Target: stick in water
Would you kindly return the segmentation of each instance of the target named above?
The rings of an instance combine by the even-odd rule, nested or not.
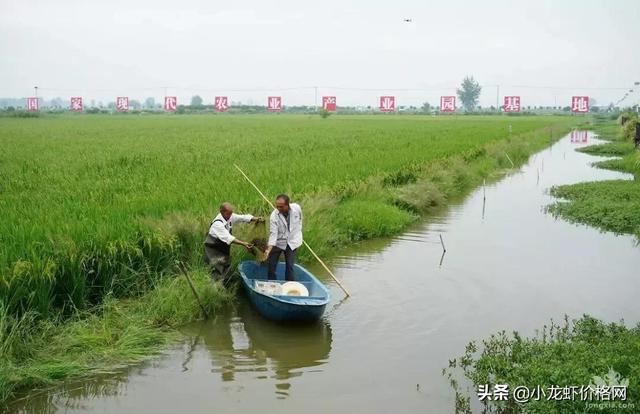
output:
[[[320,259],[313,249],[309,246],[307,242],[303,240],[304,244],[314,257],[324,268],[339,286],[344,292],[347,296],[351,296],[350,294],[324,262]],[[234,166],[253,187],[270,206],[271,208],[275,209],[274,205],[243,171],[239,166],[234,164]]]
[[[446,252],[446,248],[444,244],[442,234],[438,235],[440,236],[440,239],[442,247],[444,252]]]
[[[198,294],[191,280],[191,279],[185,269],[182,265],[178,265],[178,267],[185,277],[193,293],[195,298],[201,309],[203,313],[206,318],[209,318],[209,315],[206,309],[202,303]]]
[[[505,154],[510,163],[511,163],[513,169],[515,166],[513,162],[507,153],[505,151]]]

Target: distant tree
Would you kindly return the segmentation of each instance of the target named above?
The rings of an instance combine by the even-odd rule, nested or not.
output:
[[[111,101],[112,102],[108,102],[107,107],[107,108],[111,109],[115,109],[116,107],[116,106],[115,102]],[[102,108],[102,105],[101,106]]]
[[[150,97],[146,98],[144,106],[148,109],[153,109],[155,106],[155,100],[153,97]]]
[[[191,98],[191,106],[196,107],[198,107],[202,106],[203,102],[203,99],[198,95],[196,95]]]
[[[324,119],[328,118],[331,114],[327,109],[323,108],[321,109],[320,109],[318,113],[319,113],[320,117]]]
[[[63,100],[59,97],[55,97],[57,98],[53,98],[50,102],[50,106],[56,108],[62,108],[63,104]]]
[[[141,103],[137,100],[130,100],[129,103],[130,108],[134,110],[138,110],[141,109]]]
[[[457,89],[457,93],[458,97],[462,103],[465,110],[468,111],[473,111],[477,105],[481,91],[481,87],[477,81],[472,77],[467,76],[463,80],[460,89]]]
[[[421,107],[421,111],[424,113],[430,113],[432,108],[430,104],[428,102],[424,102],[422,106]]]

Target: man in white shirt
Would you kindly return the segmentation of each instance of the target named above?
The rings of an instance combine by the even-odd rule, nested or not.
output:
[[[286,266],[285,279],[290,281],[294,279],[294,266],[296,259],[296,250],[303,244],[302,229],[302,225],[303,217],[300,205],[294,203],[290,203],[289,197],[285,194],[281,194],[276,197],[276,209],[270,214],[270,233],[268,242],[268,246],[265,252],[268,262],[268,279],[276,279],[276,269],[281,253],[284,252]]]
[[[251,244],[238,239],[232,235],[232,228],[234,223],[241,222],[259,222],[264,220],[260,217],[255,217],[249,214],[241,215],[233,213],[233,207],[229,202],[225,202],[220,205],[219,214],[212,221],[204,242],[205,261],[211,268],[211,277],[215,280],[221,280],[226,283],[230,269],[230,250],[231,244],[236,244],[244,246],[248,251],[254,247]]]

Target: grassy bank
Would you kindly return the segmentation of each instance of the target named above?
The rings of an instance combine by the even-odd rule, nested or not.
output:
[[[622,128],[612,121],[595,124],[594,128],[601,138],[611,141],[605,144],[595,145],[582,148],[581,151],[589,154],[616,157],[616,158],[594,163],[598,167],[634,174],[634,180],[615,180],[581,183],[573,185],[558,186],[551,189],[551,194],[562,199],[548,208],[554,215],[562,217],[570,221],[590,225],[606,231],[612,231],[619,234],[634,234],[640,239],[640,168],[640,151],[636,150],[629,134],[630,128]]]
[[[0,398],[5,399],[17,390],[39,386],[65,377],[83,375],[144,358],[162,347],[172,328],[201,314],[182,278],[175,278],[177,261],[189,263],[209,306],[217,307],[231,297],[208,283],[200,266],[202,237],[219,201],[234,201],[238,211],[267,215],[268,209],[230,165],[238,162],[270,195],[285,191],[304,206],[306,238],[322,256],[357,240],[396,234],[417,218],[458,195],[522,162],[576,125],[576,117],[488,117],[484,118],[334,117],[325,120],[300,116],[243,117],[239,116],[177,117],[88,116],[1,120],[0,139],[3,143],[1,156],[2,194],[0,208],[9,213],[0,217],[0,302],[2,306],[0,330]],[[266,227],[238,226],[237,235],[245,238],[266,233]],[[244,255],[240,248],[232,254],[235,263]],[[301,262],[311,260],[307,251],[301,251]]]
[[[517,332],[509,334],[503,331],[482,341],[482,348],[475,342],[469,343],[463,356],[453,360],[443,373],[450,381],[456,393],[456,413],[471,413],[471,398],[477,399],[478,386],[487,384],[490,391],[498,384],[507,384],[510,392],[508,401],[485,401],[485,412],[498,413],[608,413],[637,412],[640,407],[640,325],[630,328],[621,323],[605,324],[587,315],[578,320],[570,321],[566,318],[562,323],[545,326],[533,338],[525,338]],[[626,400],[616,399],[583,401],[580,394],[568,399],[559,398],[549,387],[577,387],[578,393],[582,387],[603,385],[608,386],[626,384]],[[517,387],[526,387],[530,390],[537,390],[539,386],[546,394],[537,400],[532,397],[529,401],[516,402],[512,394]],[[468,389],[463,384],[469,381],[473,384],[473,389]],[[589,392],[582,390],[585,397]]]
[[[116,299],[111,296],[105,297],[99,305],[65,318],[42,318],[33,310],[18,316],[10,314],[5,306],[0,308],[0,408],[15,392],[47,386],[63,379],[116,371],[122,367],[157,355],[176,334],[175,328],[200,316],[201,312],[185,278],[165,278],[150,292],[136,299]],[[219,308],[232,299],[232,294],[219,284],[212,284],[207,273],[203,270],[191,272],[191,277],[208,312],[213,315]]]

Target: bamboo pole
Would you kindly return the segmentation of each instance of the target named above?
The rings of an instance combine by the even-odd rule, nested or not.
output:
[[[303,243],[311,253],[314,257],[323,267],[329,274],[338,285],[344,292],[347,296],[351,296],[347,289],[344,287],[338,279],[324,262],[315,252],[309,245],[306,241],[303,240]],[[238,165],[234,164],[234,166],[253,187],[270,206],[271,208],[275,209],[274,205],[256,185],[244,172]]]

